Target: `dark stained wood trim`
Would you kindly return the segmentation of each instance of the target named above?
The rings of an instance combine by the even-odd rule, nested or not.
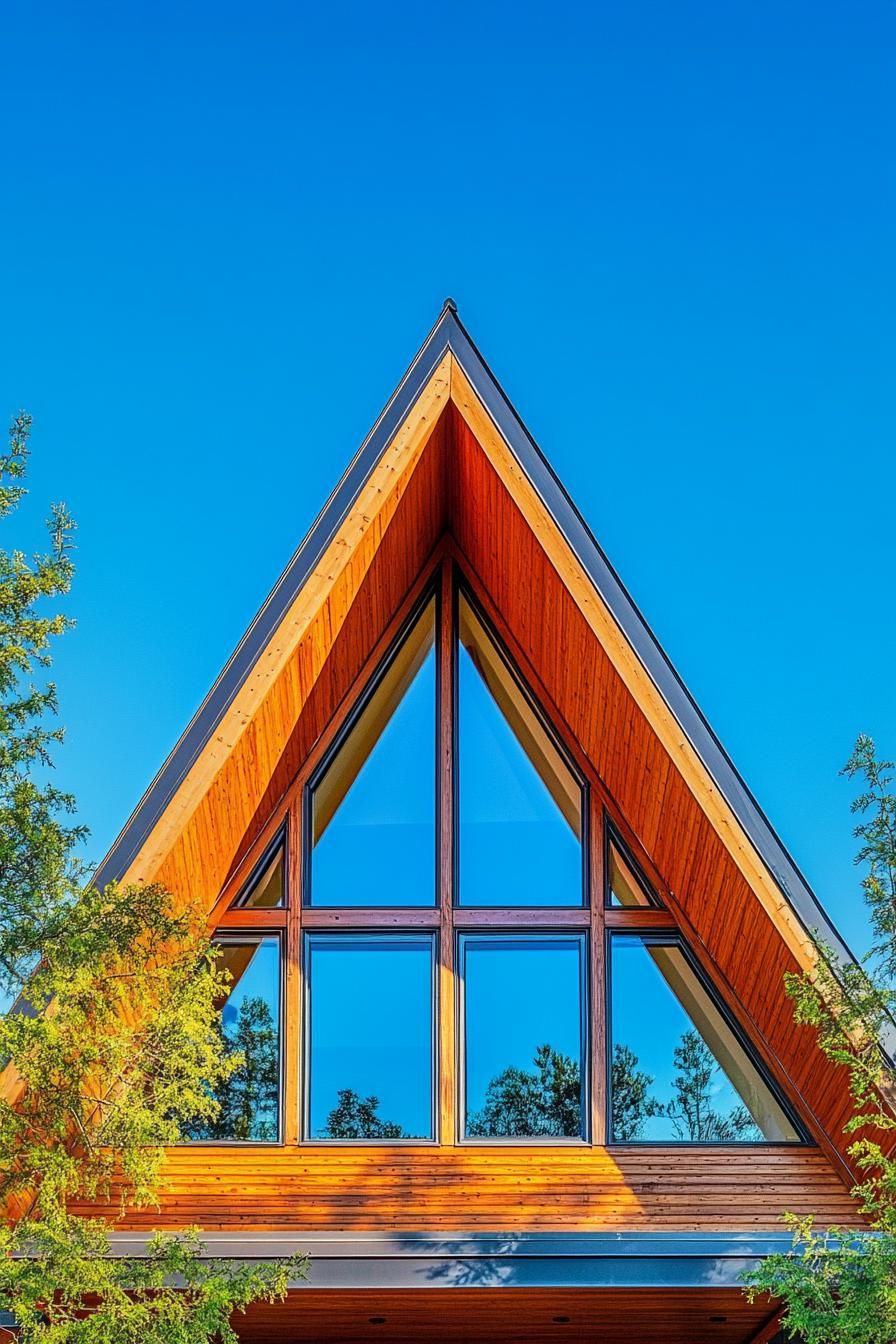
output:
[[[486,928],[501,928],[522,931],[528,929],[589,929],[591,920],[590,912],[586,908],[516,907],[473,908],[457,907],[452,915],[455,930]]]
[[[454,917],[455,855],[455,803],[456,797],[455,750],[456,669],[454,647],[454,629],[456,617],[456,601],[453,563],[446,554],[441,563],[438,618],[438,778],[437,782],[439,855],[438,893],[440,922],[437,956],[438,981],[436,999],[438,1018],[438,1100],[437,1135],[444,1144],[454,1144],[458,1138],[457,1037]]]
[[[292,796],[287,815],[287,874],[290,885],[288,907],[285,986],[286,992],[283,1075],[284,1079],[284,1113],[282,1129],[284,1141],[289,1144],[298,1143],[301,1132],[301,1090],[303,1006],[302,930],[301,926],[304,834],[304,814],[301,792]]]
[[[346,929],[390,929],[398,927],[417,928],[439,928],[441,915],[438,908],[425,909],[417,908],[343,908],[335,909],[310,907],[302,910],[302,927],[307,930]]]
[[[663,931],[673,931],[678,929],[679,923],[671,913],[657,908],[642,908],[628,907],[624,908],[610,907],[605,909],[603,917],[604,925],[609,928],[627,928]]]
[[[215,929],[223,932],[228,930],[283,929],[287,927],[288,911],[284,908],[266,909],[242,908],[228,911],[215,925]]]
[[[586,794],[589,811],[586,829],[586,839],[589,846],[588,859],[589,868],[590,928],[589,1006],[591,1095],[591,1141],[599,1145],[606,1145],[608,1124],[608,1063],[607,1048],[605,938],[604,933],[604,893],[606,878],[604,870],[605,848],[603,830],[603,811],[596,790],[589,788]]]

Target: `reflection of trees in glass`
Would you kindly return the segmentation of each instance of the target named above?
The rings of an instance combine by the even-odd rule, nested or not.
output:
[[[739,1102],[726,1114],[715,1110],[712,1104],[712,1094],[720,1068],[710,1049],[696,1031],[690,1030],[684,1033],[672,1056],[678,1072],[673,1080],[674,1100],[664,1103],[649,1095],[654,1078],[638,1069],[638,1058],[628,1046],[617,1044],[614,1049],[611,1071],[612,1137],[614,1141],[633,1141],[642,1137],[646,1119],[662,1116],[670,1121],[676,1138],[681,1141],[708,1142],[761,1141],[762,1135],[745,1106]]]
[[[578,1137],[581,1133],[581,1081],[579,1063],[546,1044],[536,1049],[531,1072],[510,1065],[488,1083],[483,1108],[470,1114],[467,1129],[469,1137],[541,1137]]]
[[[240,1005],[235,1026],[221,1025],[225,1057],[238,1057],[240,1061],[234,1070],[215,1087],[214,1095],[220,1106],[218,1117],[184,1136],[193,1139],[223,1139],[275,1141],[278,1133],[279,1087],[279,1060],[278,1033],[268,1004],[261,997],[246,997]]]
[[[677,1139],[697,1142],[721,1142],[761,1140],[762,1135],[745,1106],[740,1102],[724,1115],[714,1109],[711,1101],[713,1084],[720,1067],[708,1047],[695,1030],[685,1032],[674,1052],[675,1067],[679,1070],[673,1082],[675,1099],[662,1107],[661,1113],[671,1120]]]
[[[630,1047],[617,1043],[614,1048],[611,1069],[612,1139],[618,1142],[631,1141],[641,1137],[645,1122],[648,1118],[662,1113],[662,1106],[649,1093],[654,1080],[652,1076],[638,1069],[638,1058]]]
[[[354,1089],[339,1089],[337,1106],[330,1111],[326,1125],[321,1133],[321,1137],[331,1139],[355,1140],[362,1139],[392,1139],[412,1137],[404,1133],[399,1124],[383,1120],[378,1114],[379,1099],[373,1095],[363,1099]]]

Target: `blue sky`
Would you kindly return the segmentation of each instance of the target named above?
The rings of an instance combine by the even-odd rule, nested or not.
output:
[[[111,841],[256,610],[449,295],[777,828],[854,945],[865,944],[851,861],[849,786],[836,773],[860,728],[896,754],[894,564],[894,193],[892,77],[896,15],[891,3],[632,3],[624,5],[380,6],[40,3],[9,0],[0,19],[7,72],[1,150],[6,195],[0,229],[5,314],[0,333],[0,408],[35,414],[33,501],[15,526],[26,547],[50,498],[65,498],[80,522],[74,631],[56,662],[69,738],[58,773],[78,794],[97,859]]]

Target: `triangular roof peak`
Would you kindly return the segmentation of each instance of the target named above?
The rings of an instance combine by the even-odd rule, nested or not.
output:
[[[173,834],[184,824],[238,740],[295,645],[306,635],[314,606],[325,601],[333,578],[334,548],[341,565],[370,533],[377,506],[382,505],[384,468],[391,481],[410,479],[435,423],[450,404],[478,440],[604,648],[752,890],[756,893],[799,964],[812,965],[811,931],[817,928],[844,959],[851,955],[712,730],[574,504],[503,391],[460,320],[454,299],[446,298],[437,321],[271,593],[99,869],[96,879],[150,878],[164,858]]]

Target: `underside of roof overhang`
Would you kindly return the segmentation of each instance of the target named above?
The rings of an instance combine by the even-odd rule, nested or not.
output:
[[[814,928],[845,958],[844,947],[571,502],[466,334],[452,306],[448,306],[260,613],[102,865],[97,880],[164,881],[175,890],[200,890],[211,906],[363,669],[366,660],[444,537],[448,537],[604,786],[681,918],[731,986],[769,1054],[789,1075],[817,1129],[840,1148],[849,1099],[796,1027],[782,989],[784,972],[815,967]]]

